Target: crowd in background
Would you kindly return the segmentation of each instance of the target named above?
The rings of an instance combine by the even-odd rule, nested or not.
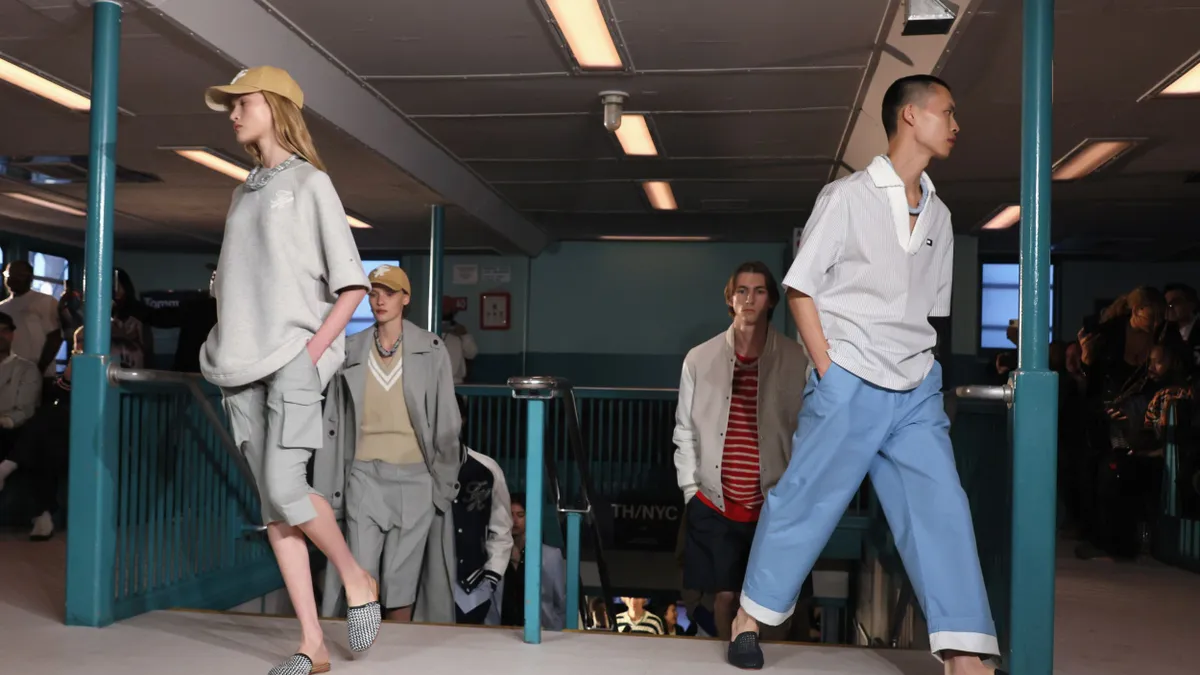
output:
[[[1196,374],[1200,368],[1200,332],[1195,331],[1197,298],[1196,289],[1184,284],[1171,284],[1162,289],[1143,285],[1116,299],[1095,316],[1086,318],[1074,341],[1060,341],[1051,345],[1050,365],[1059,375],[1059,490],[1064,530],[1080,541],[1075,553],[1082,558],[1134,559],[1149,551],[1154,523],[1162,507],[1165,446],[1170,432],[1180,430],[1181,441],[1179,495],[1188,504],[1200,493],[1200,475],[1194,467],[1194,451],[1188,448]],[[1015,352],[998,354],[994,369],[1003,378],[1016,366]],[[1010,339],[1016,342],[1016,322],[1010,328]]]

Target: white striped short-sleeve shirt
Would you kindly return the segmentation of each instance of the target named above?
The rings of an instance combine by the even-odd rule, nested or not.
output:
[[[937,196],[932,182],[923,172],[921,179],[929,199],[910,234],[910,219],[903,182],[883,155],[873,160],[868,168],[827,185],[820,194],[802,234],[798,252],[783,285],[813,297],[830,347],[829,356],[838,366],[879,387],[901,391],[916,388],[931,371],[937,336],[928,319],[950,315],[953,260],[953,234],[949,209]]]

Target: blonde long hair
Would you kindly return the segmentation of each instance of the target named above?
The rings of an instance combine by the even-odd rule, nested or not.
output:
[[[327,171],[318,154],[300,109],[291,101],[274,93],[263,91],[262,93],[272,113],[277,140],[284,149],[305,159],[309,164],[322,171]],[[244,147],[259,166],[263,165],[263,159],[257,145],[251,144]]]

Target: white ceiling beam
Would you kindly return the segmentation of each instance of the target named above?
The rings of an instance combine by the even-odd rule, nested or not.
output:
[[[304,88],[306,107],[363,143],[451,203],[484,222],[528,255],[536,255],[549,243],[546,234],[511,205],[477,175],[333,57],[271,8],[269,2],[252,0],[136,0],[140,4],[157,13],[241,67],[269,64],[285,68]],[[335,2],[326,3],[330,12],[341,11]],[[202,107],[202,92],[197,92],[197,105]],[[230,78],[238,70],[231,66]]]
[[[957,0],[958,13],[952,28],[945,35],[903,35],[906,13],[903,0],[893,0],[889,13],[891,23],[883,28],[884,39],[873,69],[869,69],[859,108],[852,117],[839,156],[841,163],[836,170],[835,178],[839,178],[866,167],[875,156],[887,151],[887,139],[881,119],[882,98],[890,84],[901,77],[917,74],[936,74],[942,67],[958,37],[982,4],[981,0]]]

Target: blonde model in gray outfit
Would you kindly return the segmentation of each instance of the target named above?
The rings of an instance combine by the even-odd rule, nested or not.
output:
[[[371,272],[371,307],[377,324],[348,338],[345,364],[330,386],[325,412],[326,444],[317,454],[314,469],[314,485],[332,497],[332,507],[344,525],[349,545],[359,563],[369,571],[379,570],[389,620],[409,621],[416,596],[431,526],[437,513],[446,513],[458,492],[458,472],[464,456],[459,440],[461,420],[455,395],[451,363],[443,340],[402,318],[412,290],[406,274],[398,267],[384,265]],[[326,617],[339,615],[343,597],[335,574],[327,570],[322,612]]]
[[[318,619],[308,558],[306,535],[325,553],[346,583],[352,606],[347,623],[350,649],[363,652],[374,643],[381,621],[377,582],[354,560],[325,498],[307,484],[306,464],[322,443],[321,412],[322,391],[343,359],[344,329],[367,290],[368,283],[340,200],[316,153],[302,115],[303,92],[285,71],[265,65],[240,72],[230,85],[210,88],[205,97],[211,109],[228,111],[238,140],[256,160],[256,167],[234,192],[212,289],[219,317],[200,353],[201,370],[208,381],[220,387],[233,436],[255,480],[270,541],[303,632],[298,651],[272,669],[270,675],[303,675],[329,671],[329,654]]]

